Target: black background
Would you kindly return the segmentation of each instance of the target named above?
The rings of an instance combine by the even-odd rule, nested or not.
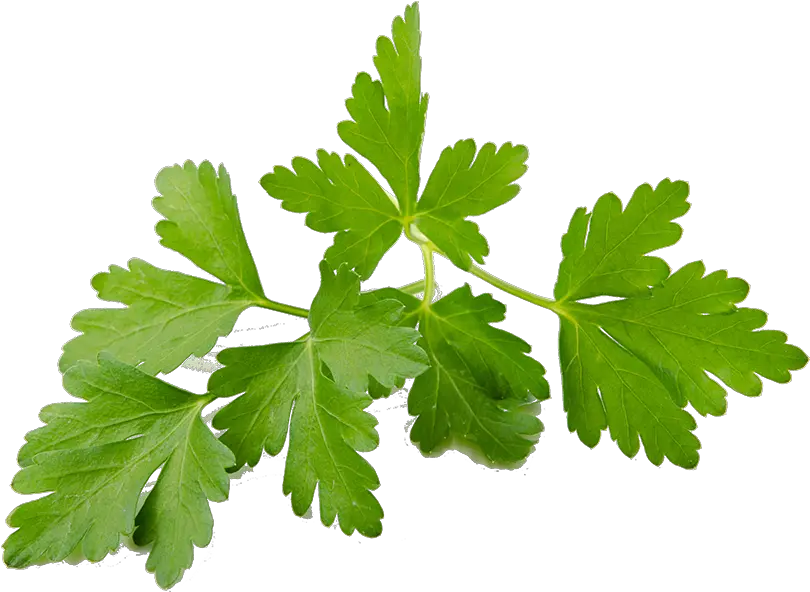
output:
[[[773,328],[793,327],[793,343],[810,342],[801,281],[805,275],[803,203],[775,177],[762,179],[741,162],[727,162],[714,146],[709,115],[684,113],[699,96],[687,91],[689,72],[637,73],[616,81],[611,64],[582,66],[581,76],[592,82],[576,89],[549,76],[557,61],[579,50],[564,42],[552,48],[535,43],[549,28],[498,9],[461,10],[459,3],[430,2],[425,10],[425,78],[433,124],[424,145],[428,162],[449,139],[474,135],[511,136],[513,141],[532,145],[535,165],[528,173],[528,188],[512,206],[480,221],[498,250],[488,261],[489,270],[551,294],[553,256],[558,256],[560,232],[577,200],[590,200],[592,192],[629,191],[642,174],[662,172],[700,173],[697,214],[688,218],[688,239],[666,253],[700,257],[710,264],[725,264],[732,273],[751,272],[754,305],[768,304]],[[256,16],[266,27],[233,41],[234,58],[179,47],[177,57],[150,66],[152,89],[145,93],[124,80],[100,85],[67,111],[76,119],[69,142],[61,132],[53,137],[70,152],[47,168],[47,187],[29,208],[45,221],[51,263],[35,265],[30,275],[44,289],[31,291],[30,302],[45,312],[37,317],[36,346],[48,362],[52,343],[62,344],[65,316],[88,301],[88,274],[127,256],[153,256],[147,177],[162,159],[182,159],[189,149],[216,162],[227,159],[258,262],[265,265],[265,287],[297,304],[308,306],[317,277],[311,268],[320,248],[300,216],[280,216],[278,202],[263,198],[256,185],[256,169],[336,141],[335,122],[342,119],[349,77],[367,62],[371,40],[391,18],[392,2],[376,2],[360,11],[347,10],[341,2],[314,11],[305,5]],[[384,545],[398,550],[390,561],[421,562],[460,550],[470,559],[502,551],[528,558],[572,534],[571,549],[589,552],[599,544],[614,545],[629,559],[638,543],[649,544],[662,538],[683,540],[685,557],[702,549],[701,527],[713,524],[738,537],[760,538],[807,506],[796,481],[804,456],[808,378],[796,377],[792,385],[769,385],[767,401],[739,401],[731,394],[727,422],[706,428],[700,473],[653,472],[645,464],[629,463],[603,442],[599,456],[589,456],[559,428],[559,374],[551,373],[553,400],[545,404],[545,440],[523,474],[486,472],[458,457],[444,456],[439,463],[422,464],[400,429],[404,400],[379,403],[384,419],[384,448],[377,453],[377,470],[384,472]],[[187,577],[182,590],[209,590],[271,568],[295,578],[352,574],[351,563],[365,571],[359,558],[376,550],[341,550],[357,542],[320,527],[317,521],[289,520],[289,507],[280,502],[279,460],[265,457],[261,470],[234,485],[230,503],[216,506],[216,540]],[[141,559],[126,551],[94,569],[37,569],[42,584],[149,589]],[[10,452],[41,400],[56,399],[49,362],[12,393],[16,405],[3,408],[3,445],[6,470],[15,470]],[[552,358],[552,316],[517,303],[506,326],[518,326],[541,360]],[[418,279],[416,253],[401,247],[390,254],[378,279]],[[339,557],[339,572],[299,571],[300,560],[330,566]],[[74,74],[89,80],[103,70],[86,59]],[[295,321],[276,331],[303,331],[303,323]],[[680,92],[682,106],[669,102]],[[639,537],[625,547],[619,539]]]

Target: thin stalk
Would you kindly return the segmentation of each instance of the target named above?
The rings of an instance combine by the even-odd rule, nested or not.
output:
[[[419,244],[422,253],[425,270],[424,291],[422,302],[422,307],[429,306],[433,298],[435,286],[434,275],[434,270],[433,251],[430,246],[423,243]]]
[[[555,301],[545,297],[540,296],[509,283],[487,272],[481,268],[473,264],[468,271],[473,275],[496,287],[505,292],[536,305],[550,310],[556,313],[560,314],[559,307]]]
[[[307,318],[309,311],[308,309],[282,303],[263,298],[255,301],[256,305],[262,308],[268,309],[303,318]],[[399,288],[400,291],[413,295],[424,291],[426,281],[423,279],[408,284]]]
[[[398,290],[408,294],[413,295],[424,292],[425,288],[425,278],[417,281],[413,282],[401,287],[397,288]]]
[[[256,301],[256,305],[262,308],[273,310],[294,316],[307,318],[309,313],[308,309],[298,307],[281,303],[264,298]]]

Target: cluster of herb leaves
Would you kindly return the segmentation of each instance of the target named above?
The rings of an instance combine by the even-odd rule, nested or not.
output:
[[[90,561],[102,560],[128,534],[140,545],[152,544],[146,566],[163,588],[173,586],[192,563],[193,547],[209,544],[213,527],[209,502],[227,499],[230,472],[259,462],[263,451],[276,456],[290,437],[282,488],[297,516],[309,510],[317,487],[321,522],[372,537],[381,534],[383,510],[372,492],[379,486],[378,474],[360,454],[378,446],[375,418],[365,410],[374,398],[385,397],[412,378],[407,411],[416,418],[410,437],[425,454],[455,446],[478,451],[495,464],[518,462],[529,456],[542,430],[538,403],[550,397],[544,367],[530,356],[528,343],[492,325],[504,319],[505,306],[489,294],[474,295],[467,284],[434,301],[433,255],[438,254],[494,286],[559,314],[563,401],[570,429],[592,448],[606,429],[624,454],[632,458],[642,446],[651,463],[696,467],[700,445],[687,404],[700,414],[722,415],[726,408],[726,386],[749,397],[761,393],[761,377],[784,383],[808,358],[779,331],[763,330],[765,312],[735,306],[747,296],[747,283],[694,262],[674,272],[652,252],[677,242],[682,228],[672,221],[688,212],[688,184],[665,179],[656,186],[640,185],[624,208],[616,195],[604,194],[591,210],[577,209],[562,240],[563,257],[553,299],[536,296],[479,268],[490,248],[472,218],[514,199],[528,154],[524,145],[481,146],[465,139],[444,150],[419,196],[421,150],[428,99],[421,89],[419,6],[415,3],[393,22],[392,38],[379,37],[374,61],[380,80],[359,73],[346,104],[352,119],[338,124],[340,138],[381,172],[394,195],[388,193],[355,156],[317,151],[316,163],[301,157],[261,178],[261,186],[288,211],[305,213],[310,229],[336,235],[320,265],[321,285],[308,310],[268,299],[246,241],[226,168],[188,162],[159,171],[153,205],[164,218],[155,228],[164,246],[184,256],[222,283],[155,267],[137,258],[92,278],[99,297],[126,307],[82,310],[71,323],[81,334],[66,344],[59,365],[67,392],[84,401],[49,405],[39,415],[45,425],[28,433],[12,488],[23,494],[49,493],[14,509],[7,522],[16,529],[5,543],[4,562],[19,569],[42,561],[59,561],[78,549]],[[212,350],[218,338],[229,334],[241,312],[255,306],[308,318],[310,332],[293,342],[225,349],[216,357],[223,366],[211,375],[206,395],[191,394],[156,377]],[[407,286],[362,292],[359,288],[402,234],[421,247],[426,278]],[[218,437],[201,420],[203,408],[222,397],[235,397],[212,418]],[[159,468],[157,483],[144,499],[143,486]],[[595,295],[617,298],[599,305],[581,302]]]

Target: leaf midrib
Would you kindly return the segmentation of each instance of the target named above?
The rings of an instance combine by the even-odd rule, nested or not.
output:
[[[787,353],[767,352],[763,350],[749,348],[728,343],[713,341],[706,337],[681,332],[665,326],[647,323],[627,317],[614,316],[598,312],[599,305],[591,305],[579,303],[567,303],[565,307],[570,316],[577,317],[577,311],[585,312],[585,319],[580,317],[579,321],[600,327],[604,326],[592,319],[608,319],[606,325],[617,322],[630,324],[639,326],[651,331],[661,331],[721,348],[727,348],[760,355],[765,355],[790,360],[794,357]],[[753,309],[739,309],[730,315],[726,313],[725,316],[730,317],[740,311]],[[740,319],[737,325],[745,322],[749,319]],[[753,330],[749,333],[757,334]],[[571,307],[576,304],[576,308]]]

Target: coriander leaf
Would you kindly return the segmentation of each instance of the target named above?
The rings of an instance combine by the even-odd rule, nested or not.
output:
[[[156,186],[162,195],[153,200],[154,208],[166,217],[155,226],[163,245],[184,255],[204,270],[223,281],[224,285],[177,272],[157,268],[139,259],[130,259],[129,270],[116,266],[93,277],[92,284],[101,299],[126,304],[127,308],[87,309],[74,316],[71,326],[82,334],[65,344],[59,366],[61,373],[81,359],[94,361],[101,350],[111,351],[118,360],[134,365],[150,375],[172,372],[192,355],[201,356],[211,350],[219,337],[229,334],[241,312],[266,300],[242,230],[235,199],[230,188],[230,179],[224,167],[220,165],[218,178],[210,162],[204,161],[198,168],[188,160],[182,168],[178,165],[163,168],[157,175]]]
[[[520,189],[514,183],[525,171],[528,152],[524,146],[485,144],[476,158],[476,146],[472,140],[461,141],[444,150],[417,206],[416,201],[419,185],[419,159],[428,98],[420,90],[421,64],[418,2],[406,8],[405,19],[397,17],[393,24],[393,40],[383,37],[378,38],[375,64],[382,80],[374,82],[366,72],[359,74],[353,87],[353,97],[347,100],[347,107],[353,120],[341,122],[338,127],[339,134],[346,143],[371,161],[389,182],[397,198],[396,205],[392,204],[384,191],[360,164],[349,155],[343,163],[337,154],[318,151],[318,166],[304,158],[293,159],[293,171],[280,166],[262,178],[261,184],[271,196],[282,200],[284,209],[297,212],[308,212],[307,225],[320,232],[338,232],[325,257],[334,268],[345,261],[365,279],[371,275],[384,254],[400,236],[402,224],[413,224],[459,267],[469,269],[472,258],[481,264],[489,248],[477,225],[465,218],[484,213],[514,198]]]
[[[710,374],[740,393],[756,397],[762,390],[761,376],[777,382],[789,382],[791,371],[805,366],[808,357],[797,347],[787,344],[785,333],[771,330],[754,331],[765,324],[766,314],[760,310],[735,307],[747,296],[748,286],[741,278],[729,278],[724,270],[705,275],[703,262],[689,263],[671,275],[664,261],[644,255],[678,239],[681,229],[668,221],[677,213],[688,210],[686,183],[665,180],[653,191],[649,185],[639,186],[624,211],[611,193],[599,199],[592,215],[581,209],[575,213],[562,243],[564,256],[557,285],[563,296],[622,295],[623,299],[592,305],[559,298],[554,307],[561,317],[560,346],[564,402],[569,429],[591,448],[599,442],[601,431],[607,428],[626,456],[633,457],[639,451],[639,436],[649,460],[659,466],[665,457],[678,467],[691,468],[698,464],[700,443],[692,433],[696,426],[694,418],[682,408],[689,402],[701,415],[722,415],[726,409],[726,391]],[[668,207],[670,214],[657,216]],[[580,261],[588,272],[580,271]]]
[[[380,300],[389,299],[397,300],[404,305],[404,314],[396,325],[415,328],[418,321],[417,310],[420,304],[420,300],[411,295],[394,288],[383,288],[360,293],[359,306],[366,306]],[[388,387],[381,385],[373,376],[369,376],[368,394],[374,399],[386,398],[403,387],[405,383],[405,378],[398,379],[394,386]]]
[[[136,544],[154,543],[147,561],[147,570],[154,572],[159,585],[166,588],[175,584],[192,562],[194,545],[204,547],[211,541],[213,521],[208,502],[226,500],[230,481],[225,469],[233,464],[234,456],[203,423],[199,414],[214,397],[196,395],[165,383],[102,352],[95,363],[83,359],[71,367],[63,377],[65,390],[87,402],[54,404],[44,407],[40,418],[48,424],[29,433],[19,459],[24,467],[15,477],[11,485],[19,494],[53,493],[17,507],[7,519],[10,526],[18,529],[6,540],[4,559],[9,567],[22,568],[41,561],[59,562],[79,546],[88,560],[99,561],[118,546],[121,535],[133,534]],[[160,475],[141,509],[136,513],[139,497],[149,477],[162,466]]]
[[[528,151],[525,146],[505,143],[498,150],[493,143],[486,143],[477,154],[474,141],[470,139],[457,142],[454,146],[445,148],[429,178],[416,209],[416,223],[420,231],[432,241],[457,266],[465,270],[470,268],[472,258],[481,265],[489,250],[487,242],[479,232],[477,224],[465,219],[469,216],[481,215],[513,199],[521,189],[514,182],[522,176],[527,169],[525,162],[528,157]]]
[[[363,307],[370,306],[378,302],[385,300],[394,300],[399,302],[403,308],[403,314],[398,324],[401,326],[415,327],[417,322],[417,314],[422,300],[412,295],[395,288],[387,287],[359,293],[358,306]]]
[[[601,431],[609,426],[611,438],[616,441],[624,454],[632,458],[638,453],[640,434],[648,459],[659,466],[665,456],[675,465],[687,468],[695,467],[699,459],[700,442],[691,432],[697,427],[693,417],[674,403],[666,389],[645,364],[606,335],[597,325],[585,322],[569,310],[570,317],[561,316],[560,355],[563,377],[564,408],[568,415],[568,429],[577,432],[582,442],[591,447],[598,443]]]
[[[293,171],[277,165],[273,172],[263,176],[260,183],[270,196],[282,200],[283,209],[295,212],[307,212],[306,225],[319,232],[337,232],[333,245],[326,251],[325,258],[335,268],[345,261],[364,279],[370,277],[383,256],[402,234],[402,228],[397,207],[377,182],[353,156],[347,155],[344,163],[337,154],[319,150],[317,154],[318,165],[301,157],[292,160]]]
[[[399,202],[401,212],[407,216],[413,212],[420,181],[419,162],[429,95],[421,93],[421,59],[419,52],[421,38],[418,2],[406,7],[404,18],[397,16],[392,25],[392,39],[382,36],[378,37],[374,62],[381,80],[374,80],[366,73],[359,73],[352,88],[352,97],[345,102],[352,119],[338,124],[338,134],[344,142],[370,161],[389,183]]]
[[[514,462],[527,458],[543,427],[537,416],[537,402],[549,398],[549,388],[544,376],[544,367],[526,354],[532,350],[528,344],[515,335],[490,325],[505,318],[505,306],[487,294],[474,297],[467,283],[419,312],[420,345],[428,352],[431,367],[415,379],[409,394],[408,405],[409,413],[417,417],[411,431],[411,439],[426,453],[448,446],[452,440],[459,440],[480,449],[492,462]]]
[[[178,165],[163,168],[157,175],[155,183],[161,195],[153,199],[153,207],[166,218],[156,224],[156,231],[161,238],[161,244],[185,256],[199,267],[228,285],[241,287],[245,292],[259,298],[264,295],[255,265],[244,235],[235,198],[231,191],[230,178],[224,166],[219,166],[218,175],[209,161],[203,161],[198,169],[192,161],[186,161],[182,168]]]
[[[403,388],[405,384],[405,379],[401,379],[397,380],[395,385],[391,387],[386,387],[382,385],[371,376],[370,375],[369,380],[368,394],[374,399],[379,399],[388,397],[395,392]]]
[[[310,309],[309,322],[311,329],[310,339],[317,347],[319,357],[329,367],[336,383],[352,391],[364,391],[367,387],[369,374],[383,386],[393,388],[399,378],[416,376],[427,369],[427,358],[424,351],[413,344],[420,335],[412,326],[400,326],[399,322],[405,309],[399,300],[392,298],[379,299],[372,302],[369,297],[363,300],[369,303],[359,307],[359,279],[356,274],[346,271],[333,276],[322,262],[321,269],[321,288],[314,298]]]
[[[258,463],[263,449],[276,456],[284,446],[289,422],[290,440],[283,485],[285,495],[292,493],[293,511],[300,516],[310,507],[318,485],[322,524],[330,526],[337,516],[342,531],[350,535],[355,529],[369,538],[381,534],[383,511],[371,492],[380,485],[375,471],[359,453],[373,450],[377,445],[376,419],[364,410],[373,401],[365,392],[370,374],[382,387],[393,388],[401,379],[417,375],[427,369],[427,355],[413,343],[420,337],[416,329],[397,326],[404,306],[394,299],[365,299],[365,306],[359,306],[359,277],[344,264],[333,274],[325,260],[320,263],[321,286],[313,301],[309,314],[310,334],[295,342],[224,349],[216,359],[225,366],[212,374],[208,389],[224,397],[244,393],[219,411],[213,419],[214,427],[225,431],[220,440],[235,452],[236,462],[233,469]]]
[[[701,415],[723,415],[726,410],[726,391],[705,373],[711,373],[737,392],[749,396],[761,395],[762,385],[759,375],[779,383],[790,381],[790,370],[798,370],[806,364],[807,356],[797,347],[786,344],[786,334],[772,330],[753,331],[765,325],[767,315],[761,310],[735,307],[748,295],[748,285],[741,278],[728,278],[725,271],[717,271],[704,276],[706,269],[701,261],[687,264],[653,289],[649,297],[624,299],[592,306],[580,305],[570,308],[578,318],[601,327],[617,342],[647,365],[681,408],[689,402]]]
[[[168,373],[180,366],[190,355],[202,356],[212,349],[219,337],[230,333],[239,315],[256,302],[242,290],[181,273],[158,268],[135,257],[128,262],[129,270],[114,265],[110,266],[110,271],[98,274],[91,281],[102,300],[127,304],[126,308],[87,309],[76,314],[71,323],[72,328],[83,333],[65,344],[59,363],[60,372],[64,372],[78,360],[93,360],[101,350],[107,350],[125,363],[136,365],[147,374]]]
[[[665,179],[653,190],[649,183],[638,186],[624,211],[618,197],[610,192],[599,198],[591,215],[583,207],[576,210],[564,239],[563,249],[565,256],[560,268],[554,294],[557,301],[578,300],[601,295],[622,297],[648,294],[648,287],[663,281],[669,273],[669,267],[662,259],[646,255],[651,252],[673,244],[681,238],[682,228],[672,220],[685,214],[691,205],[687,201],[689,190],[687,182]]]
[[[316,484],[319,488],[321,521],[329,527],[337,515],[342,532],[350,534],[356,529],[367,537],[381,534],[383,510],[371,492],[380,485],[376,472],[357,452],[374,450],[378,443],[375,418],[363,410],[371,403],[371,397],[341,388],[325,376],[311,341],[227,349],[219,354],[218,360],[226,366],[212,375],[211,387],[221,393],[235,394],[242,389],[246,392],[215,415],[214,428],[227,430],[220,439],[235,452],[238,467],[246,462],[252,466],[258,462],[263,447],[272,455],[278,455],[284,444],[290,422],[290,441],[283,484],[284,495],[292,494],[293,511],[301,517],[312,504]]]

